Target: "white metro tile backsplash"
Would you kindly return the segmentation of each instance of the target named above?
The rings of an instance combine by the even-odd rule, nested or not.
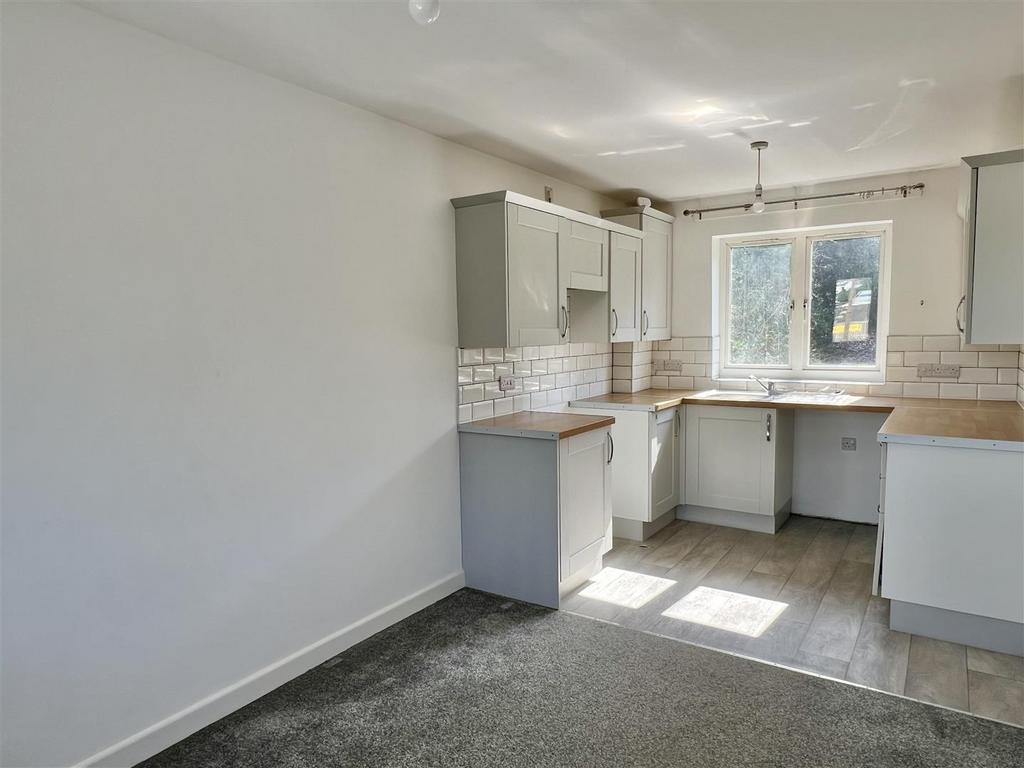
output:
[[[875,395],[917,397],[937,397],[942,399],[993,400],[1024,401],[1021,379],[1021,363],[1024,358],[1018,345],[972,345],[964,343],[959,335],[930,335],[914,336],[888,336],[885,384],[869,386],[869,393]],[[959,376],[955,377],[922,377],[918,375],[917,364],[935,362],[960,366]]]
[[[508,348],[460,349],[457,353],[458,423],[564,403],[568,401],[611,392],[612,366],[612,344],[585,343]],[[514,388],[505,392],[500,391],[498,379],[502,376],[513,376]]]
[[[1014,400],[1024,403],[1024,354],[1017,345],[968,345],[957,335],[896,335],[887,338],[885,382],[881,384],[840,384],[851,394],[959,399]],[[627,348],[632,345],[615,345],[614,391],[633,392],[648,388],[719,389],[759,389],[757,383],[740,380],[718,379],[720,341],[718,337],[674,337],[652,344],[649,375],[634,351],[631,369],[625,368],[626,358],[619,358],[619,347]],[[946,363],[960,366],[959,377],[951,378],[918,376],[917,365],[923,363]],[[784,388],[797,389],[805,386],[799,383],[784,383]],[[625,374],[630,369],[632,377],[618,376],[620,370]],[[821,384],[806,384],[809,389],[819,388]]]

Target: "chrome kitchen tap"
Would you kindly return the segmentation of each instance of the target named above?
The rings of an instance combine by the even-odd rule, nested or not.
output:
[[[779,393],[776,386],[776,382],[769,380],[763,380],[755,375],[750,375],[749,378],[757,382],[767,393],[769,397],[773,397]]]

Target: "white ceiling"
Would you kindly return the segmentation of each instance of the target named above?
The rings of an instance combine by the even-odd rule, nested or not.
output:
[[[748,142],[763,138],[771,144],[764,157],[765,188],[952,164],[961,156],[1018,147],[1024,142],[1024,2],[708,2],[442,2],[440,19],[422,28],[407,13],[406,2],[89,2],[96,10],[243,65],[583,186],[621,196],[641,192],[667,200],[750,189],[756,164]]]

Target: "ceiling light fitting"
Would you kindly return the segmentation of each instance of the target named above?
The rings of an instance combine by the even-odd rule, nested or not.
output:
[[[425,26],[434,22],[438,19],[440,12],[440,0],[409,0],[408,5],[408,10],[410,15],[416,23]]]
[[[761,151],[767,148],[769,142],[765,141],[755,141],[750,144],[751,149],[757,152],[757,182],[754,189],[754,200],[750,206],[750,210],[755,213],[762,213],[765,209],[766,205],[763,199],[763,190],[760,179],[761,171]]]

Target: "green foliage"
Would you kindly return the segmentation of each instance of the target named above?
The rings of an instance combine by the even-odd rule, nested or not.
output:
[[[813,241],[811,260],[812,271],[811,286],[810,359],[812,364],[870,364],[874,362],[876,349],[880,236],[863,237]],[[836,308],[845,304],[849,299],[848,291],[842,289],[837,292],[837,283],[852,278],[867,279],[871,292],[871,303],[867,312],[868,332],[866,340],[833,341],[833,329],[836,319]]]

